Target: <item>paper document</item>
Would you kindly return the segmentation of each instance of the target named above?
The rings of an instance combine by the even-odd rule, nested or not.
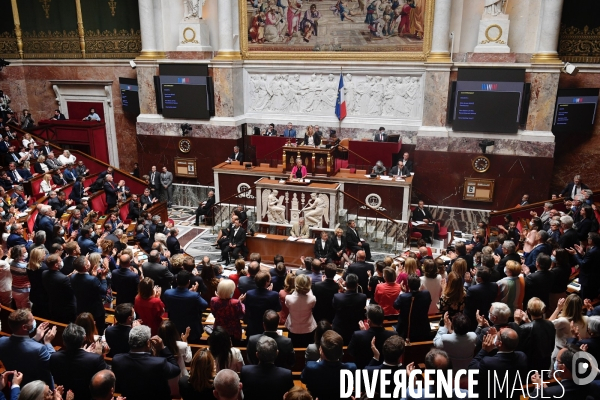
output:
[[[310,243],[312,243],[312,239],[298,239],[299,242]]]
[[[295,237],[291,237],[291,236],[286,239],[289,241],[296,241],[299,239]]]
[[[255,234],[254,236],[258,238],[265,238],[268,237],[264,234]]]
[[[411,222],[413,226],[425,225],[426,223],[422,221],[415,221]]]

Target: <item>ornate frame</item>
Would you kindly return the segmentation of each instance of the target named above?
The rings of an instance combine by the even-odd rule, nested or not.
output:
[[[252,60],[287,60],[291,59],[304,60],[341,60],[364,61],[426,61],[431,49],[433,26],[433,17],[435,0],[428,0],[425,9],[425,22],[423,44],[423,48],[421,52],[388,52],[376,51],[336,52],[278,51],[250,51],[248,41],[248,22],[247,18],[248,6],[248,0],[238,0],[240,49],[243,59]]]

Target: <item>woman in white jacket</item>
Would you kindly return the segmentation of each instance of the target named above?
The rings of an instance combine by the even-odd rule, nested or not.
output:
[[[59,162],[63,164],[62,165],[74,164],[76,160],[76,157],[71,154],[68,150],[64,150],[63,154],[58,157]]]
[[[292,294],[285,296],[285,305],[289,308],[289,313],[285,325],[289,332],[288,336],[296,348],[300,347],[304,348],[314,341],[314,331],[317,325],[312,313],[312,311],[316,303],[316,297],[312,294],[311,287],[311,278],[304,274],[295,277],[295,290]]]
[[[40,184],[40,193],[44,193],[46,195],[56,187],[52,182],[50,174],[45,174]]]

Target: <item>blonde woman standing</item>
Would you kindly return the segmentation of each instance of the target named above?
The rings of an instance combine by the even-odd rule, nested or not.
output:
[[[56,188],[56,185],[52,183],[51,176],[50,174],[44,174],[43,180],[41,181],[40,185],[40,189],[39,193],[43,193],[48,196],[48,193]]]
[[[316,303],[316,297],[312,294],[311,287],[311,278],[304,274],[295,277],[295,289],[293,293],[285,297],[285,304],[288,308],[289,312],[285,325],[289,332],[288,335],[295,347],[307,347],[314,339],[314,331],[317,325],[312,314],[312,311]]]

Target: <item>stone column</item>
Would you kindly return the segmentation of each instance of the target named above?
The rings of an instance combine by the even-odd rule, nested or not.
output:
[[[238,13],[233,11],[233,3],[235,2],[235,7],[237,7],[237,1],[234,0],[220,0],[218,3],[218,21],[219,27],[218,48],[218,52],[215,59],[220,60],[235,60],[242,59],[239,50],[235,50],[234,45],[234,26],[239,26],[239,24],[234,24],[233,19],[237,17]],[[239,32],[235,32],[235,34],[239,34]]]
[[[138,2],[140,22],[142,49],[139,59],[150,59],[163,58],[165,57],[164,52],[159,51],[157,44],[157,35],[160,34],[155,27],[155,21],[154,0],[139,0]]]
[[[451,10],[452,0],[436,0],[435,3],[434,17],[432,37],[432,47],[427,61],[442,62],[451,62],[450,58],[449,45],[450,22],[451,18]]]
[[[542,3],[542,17],[538,35],[537,49],[535,54],[532,56],[531,63],[548,63],[553,64],[558,63],[562,63],[558,57],[557,51],[562,11],[564,0],[544,0]]]

